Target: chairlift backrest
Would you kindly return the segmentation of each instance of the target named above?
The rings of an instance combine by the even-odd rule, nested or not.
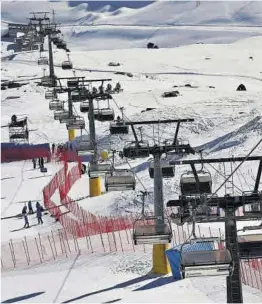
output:
[[[193,173],[188,174],[187,172],[187,174],[182,174],[180,182],[181,192],[183,195],[198,194],[196,181],[194,176]],[[212,193],[212,183],[211,174],[207,173],[202,172],[202,173],[198,175],[199,183],[200,193]]]
[[[181,264],[184,266],[197,266],[206,265],[227,264],[231,264],[232,262],[232,257],[228,249],[220,249],[218,250],[213,250],[193,251],[189,251],[183,252],[182,250],[182,257]]]

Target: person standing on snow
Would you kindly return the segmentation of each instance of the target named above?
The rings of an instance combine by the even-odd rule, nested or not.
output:
[[[24,228],[29,228],[29,225],[27,213],[27,206],[24,206],[22,210],[22,214],[24,218],[25,222]]]
[[[39,203],[38,201],[36,204],[36,213],[38,221],[38,224],[41,224],[39,223],[43,224],[42,215],[43,208]]]
[[[36,159],[34,158],[32,159],[33,165],[33,169],[36,169]]]
[[[55,150],[55,144],[53,142],[52,147],[52,154],[54,154]]]
[[[34,212],[33,213],[32,203],[30,199],[28,203],[29,214],[33,214]]]

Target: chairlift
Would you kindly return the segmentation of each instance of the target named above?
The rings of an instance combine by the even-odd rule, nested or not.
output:
[[[78,78],[75,78],[68,80],[67,83],[68,88],[72,89],[77,88],[78,88],[79,83],[79,79]]]
[[[114,110],[110,108],[101,108],[103,109],[99,109],[98,113],[97,120],[102,122],[106,121],[110,121],[114,120],[115,114],[114,115]]]
[[[49,103],[49,109],[51,110],[55,110],[55,111],[59,110],[63,110],[64,108],[64,103],[58,100],[59,99],[53,99],[55,100],[51,100]]]
[[[181,252],[181,266],[182,277],[184,278],[208,276],[230,276],[232,272],[233,265],[232,261],[232,257],[228,249],[221,249],[219,250],[194,251]]]
[[[116,169],[110,172],[106,172],[105,177],[105,188],[107,192],[110,191],[134,190],[135,190],[136,181],[135,178],[134,174],[131,170],[125,169]]]
[[[46,91],[45,94],[45,99],[52,99],[56,97],[56,95],[54,91],[55,90],[50,90],[52,91]]]
[[[50,86],[52,83],[52,81],[50,77],[48,76],[43,76],[41,79],[41,84],[44,86]]]
[[[72,92],[71,94],[71,98],[73,102],[79,102],[84,101],[88,99],[88,92],[85,88],[81,88],[80,90],[80,88],[77,90]]]
[[[149,152],[149,145],[148,141],[141,141],[135,142],[137,141],[131,141],[133,142],[129,142],[123,149],[123,155],[124,157],[133,158],[141,158],[148,157],[150,153]]]
[[[58,110],[60,111],[55,111],[54,114],[54,120],[61,120],[63,118],[69,118],[69,111],[65,110]]]
[[[65,70],[72,69],[73,67],[73,65],[71,61],[69,60],[65,61],[63,61],[62,64],[62,69]]]
[[[75,116],[75,117],[69,119],[66,123],[67,130],[80,129],[84,129],[85,127],[85,121],[83,117],[79,116]]]
[[[199,194],[197,190],[197,184],[195,178],[195,177],[192,172],[187,172],[183,174],[182,175],[180,181],[180,186],[182,195],[197,195]],[[207,194],[211,194],[212,192],[212,180],[210,172],[204,171],[203,170],[199,172],[198,176],[199,182],[199,186],[200,194],[206,193]]]
[[[78,140],[77,141],[76,151],[78,152],[93,151],[92,145],[91,144],[89,140],[83,139],[81,138]]]
[[[48,58],[44,56],[40,56],[38,60],[38,65],[48,65],[49,61],[48,63]]]
[[[88,172],[89,177],[96,177],[100,175],[104,175],[107,172],[111,172],[112,170],[112,165],[109,163],[89,163],[89,167]]]
[[[136,220],[134,223],[133,231],[133,235],[134,245],[147,244],[166,244],[171,243],[172,237],[172,232],[171,228],[170,223],[166,223],[167,220],[165,218],[163,224],[156,224],[158,223],[152,224],[144,225],[140,222],[143,222],[143,224],[145,220],[157,220],[157,218],[155,217],[144,217],[146,218],[141,218]]]
[[[175,173],[175,167],[171,165],[165,160],[161,160],[162,176],[164,178],[170,178],[174,177]],[[150,178],[154,178],[154,163],[155,162],[151,161],[149,167],[149,172]]]
[[[114,135],[115,134],[128,134],[129,130],[129,126],[124,123],[126,122],[122,119],[119,119],[115,120],[116,121],[110,123],[110,134]]]
[[[85,113],[89,112],[89,101],[82,101],[80,104],[80,112]]]

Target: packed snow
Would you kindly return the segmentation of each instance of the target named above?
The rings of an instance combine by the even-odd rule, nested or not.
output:
[[[15,1],[2,3],[2,20],[24,23],[29,12],[37,5],[37,10],[51,10],[53,6],[60,13],[56,15],[68,24],[75,22],[73,27],[65,26],[63,30],[71,51],[70,55],[77,75],[87,79],[112,78],[112,85],[119,81],[125,91],[114,95],[111,105],[118,116],[120,106],[124,106],[126,117],[131,120],[140,120],[178,118],[195,118],[194,122],[181,125],[180,136],[194,147],[203,147],[204,157],[245,156],[262,137],[262,107],[261,103],[262,85],[262,47],[261,28],[241,27],[230,28],[227,23],[256,25],[261,18],[261,2],[221,4],[201,2],[201,6],[193,10],[193,1],[175,4],[160,1],[138,9],[120,8],[116,11],[111,9],[89,12],[92,17],[98,15],[96,23],[119,25],[114,27],[104,26],[89,28],[79,26],[78,18],[84,24],[91,21],[86,17],[88,6],[84,4],[73,7],[68,6],[66,2],[34,2],[22,3]],[[57,302],[96,302],[100,303],[127,302],[175,302],[222,303],[226,301],[226,279],[200,278],[188,279],[175,282],[170,276],[156,277],[148,275],[152,265],[151,251],[82,255],[20,270],[2,272],[2,302],[21,297],[24,302],[36,303]],[[35,81],[27,80],[43,76],[42,67],[37,65],[38,51],[13,54],[7,50],[9,43],[2,41],[2,79],[17,80],[24,79],[27,84],[20,88],[2,91],[1,106],[1,124],[6,125],[12,114],[29,116],[30,134],[30,143],[59,143],[68,141],[67,128],[53,119],[53,112],[49,110],[48,101],[44,97],[45,89],[36,85]],[[1,216],[6,217],[20,213],[24,202],[30,199],[42,201],[41,191],[61,165],[53,163],[47,164],[48,172],[45,177],[33,170],[31,161],[1,164]],[[137,190],[133,191],[107,193],[99,197],[85,199],[78,202],[80,206],[97,215],[117,215],[132,212],[137,215],[141,212],[139,204],[134,204],[139,190],[153,191],[153,183],[148,174],[148,159],[129,161],[123,160],[116,155],[117,167],[133,168],[137,177]],[[15,231],[23,226],[23,219],[7,219],[1,221],[2,244],[11,239],[20,239],[25,235],[30,237],[62,227],[46,214],[43,225],[26,230]],[[111,137],[108,123],[95,122],[99,151],[115,149],[120,152],[127,141],[133,140],[132,134]],[[243,164],[234,180],[236,194],[252,188],[257,168],[257,162]],[[175,126],[171,125],[154,127],[143,126],[143,137],[150,142],[173,138]],[[222,24],[226,34],[220,28],[202,27],[200,31],[194,28],[153,28],[163,22],[160,13],[157,19],[153,12],[162,9],[166,13],[165,24],[188,24],[193,18],[197,24]],[[179,166],[173,179],[164,181],[164,195],[165,203],[179,194],[179,176],[190,167]],[[71,189],[69,196],[73,199],[89,195],[88,176],[84,175]],[[61,70],[61,62],[67,59],[65,52],[54,48],[55,73],[58,77],[73,76],[72,71]],[[244,302],[262,303],[262,292],[243,285]],[[205,166],[213,177],[215,190],[225,180],[216,170],[223,172],[223,168]],[[144,48],[152,34],[160,40],[153,40],[166,48],[150,50]],[[179,96],[171,98],[163,98],[162,93],[173,90],[179,91]],[[202,229],[224,229],[222,224],[202,224]],[[1,128],[2,142],[8,142],[8,129]],[[241,82],[246,86],[247,91],[235,91]],[[262,155],[261,144],[251,155]],[[146,203],[146,208],[152,210],[152,196]],[[258,225],[259,221],[247,223],[239,223],[238,228],[249,224]],[[108,66],[109,62],[120,62],[120,67]],[[21,16],[12,11],[15,6],[18,11],[22,4]],[[193,35],[195,43],[204,40],[211,43],[191,44]],[[121,28],[121,23],[129,25],[140,25],[135,28],[126,26]],[[78,104],[74,104],[74,111],[80,113]],[[119,74],[115,72],[131,73],[132,77]],[[36,221],[33,215],[29,219],[33,225]],[[61,100],[66,100],[66,95],[61,95]],[[146,107],[154,109],[145,113]],[[202,12],[209,8],[209,15]],[[84,114],[87,126],[89,121]],[[218,194],[225,193],[223,188]],[[178,48],[171,48],[178,45],[183,45]],[[90,134],[86,127],[85,134]],[[176,38],[179,42],[170,41]]]

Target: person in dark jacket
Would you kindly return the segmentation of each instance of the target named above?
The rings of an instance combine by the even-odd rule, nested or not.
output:
[[[55,150],[55,144],[53,142],[52,147],[52,154],[54,154]]]
[[[32,204],[31,200],[29,200],[28,205],[29,214],[33,214],[34,212],[33,211]]]
[[[40,167],[43,168],[44,168],[44,158],[42,156],[40,159]]]
[[[22,214],[24,218],[25,222],[24,228],[29,228],[29,225],[27,213],[27,206],[24,206],[22,210]]]
[[[37,202],[36,207],[37,205],[36,213],[38,221],[38,224],[41,224],[39,223],[43,224],[42,215],[42,211],[43,209],[41,205]]]
[[[36,159],[34,157],[32,160],[33,164],[33,168],[36,169]]]

